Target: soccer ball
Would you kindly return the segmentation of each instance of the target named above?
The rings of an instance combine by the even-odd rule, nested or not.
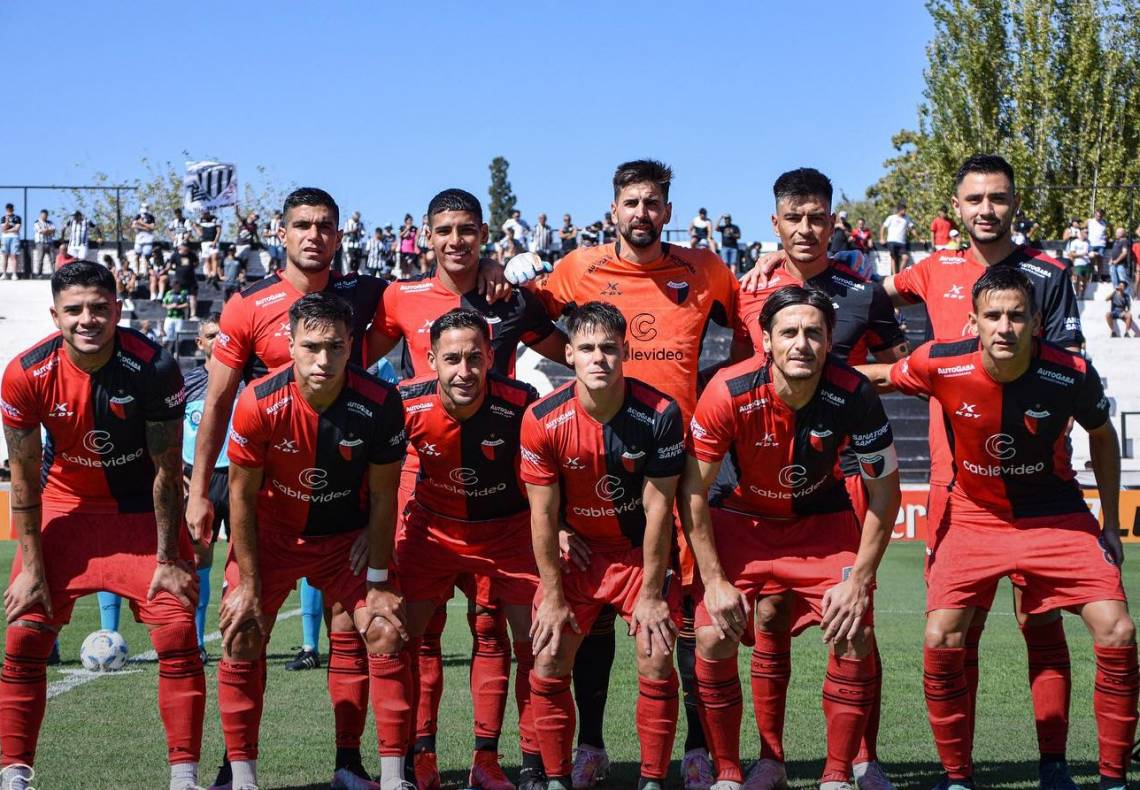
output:
[[[80,659],[83,667],[89,671],[109,672],[121,669],[127,660],[129,654],[128,647],[123,637],[118,632],[109,630],[98,630],[88,635],[81,646]]]

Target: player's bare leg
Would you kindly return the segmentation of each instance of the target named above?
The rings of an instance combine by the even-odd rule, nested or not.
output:
[[[1105,790],[1127,787],[1127,769],[1137,726],[1137,708],[1140,673],[1137,668],[1137,650],[1134,624],[1124,601],[1097,601],[1081,606],[1080,614],[1093,638],[1096,667],[1093,702],[1098,734],[1100,787]]]
[[[924,643],[924,689],[929,718],[938,752],[945,774],[938,786],[952,789],[973,787],[972,743],[973,735],[965,671],[967,633],[977,611],[974,606],[960,609],[941,609],[928,612]]]

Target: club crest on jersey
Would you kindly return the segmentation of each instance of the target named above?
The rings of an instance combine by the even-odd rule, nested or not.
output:
[[[481,441],[481,449],[484,456],[490,461],[495,461],[498,448],[504,444],[504,440],[493,434]]]
[[[809,435],[809,441],[813,449],[818,452],[824,452],[824,440],[831,436],[833,432],[829,429],[822,430],[812,429]]]
[[[128,394],[116,396],[109,399],[109,406],[111,411],[118,419],[123,420],[127,419],[126,407],[134,401],[134,397]]]
[[[622,452],[621,459],[623,467],[627,472],[631,474],[635,473],[642,463],[645,456],[645,452],[636,448],[632,448]]]
[[[864,477],[873,479],[877,479],[882,476],[886,461],[883,455],[879,454],[868,456],[859,456],[859,463]]]
[[[1038,421],[1046,418],[1050,416],[1050,412],[1041,408],[1041,404],[1037,404],[1035,408],[1027,409],[1024,413],[1024,423],[1028,432],[1032,435],[1036,435],[1038,430]]]
[[[683,304],[689,295],[690,289],[689,283],[685,281],[677,282],[667,280],[666,285],[670,297],[673,302],[679,305]]]
[[[339,442],[338,449],[342,457],[346,462],[352,460],[355,449],[363,444],[363,440],[359,438],[355,438],[350,434],[347,438],[343,439]]]

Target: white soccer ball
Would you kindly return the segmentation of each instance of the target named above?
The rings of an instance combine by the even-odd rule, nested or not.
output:
[[[106,672],[120,670],[125,664],[129,655],[128,647],[122,635],[115,631],[107,630],[98,630],[88,635],[81,646],[80,659],[83,667],[89,671],[95,671]]]

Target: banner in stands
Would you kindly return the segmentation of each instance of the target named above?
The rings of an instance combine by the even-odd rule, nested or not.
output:
[[[188,212],[199,212],[205,210],[212,210],[235,205],[237,201],[237,187],[236,166],[231,163],[222,163],[209,161],[186,162],[186,172],[183,179],[184,209]]]
[[[925,541],[927,532],[926,508],[927,490],[924,485],[902,490],[902,502],[892,536],[895,541]],[[1120,522],[1123,541],[1140,543],[1140,490],[1123,490],[1120,495]],[[9,491],[5,488],[0,490],[0,535],[14,540],[10,524]],[[1094,515],[1100,517],[1100,501],[1096,490],[1085,490],[1085,496]]]

